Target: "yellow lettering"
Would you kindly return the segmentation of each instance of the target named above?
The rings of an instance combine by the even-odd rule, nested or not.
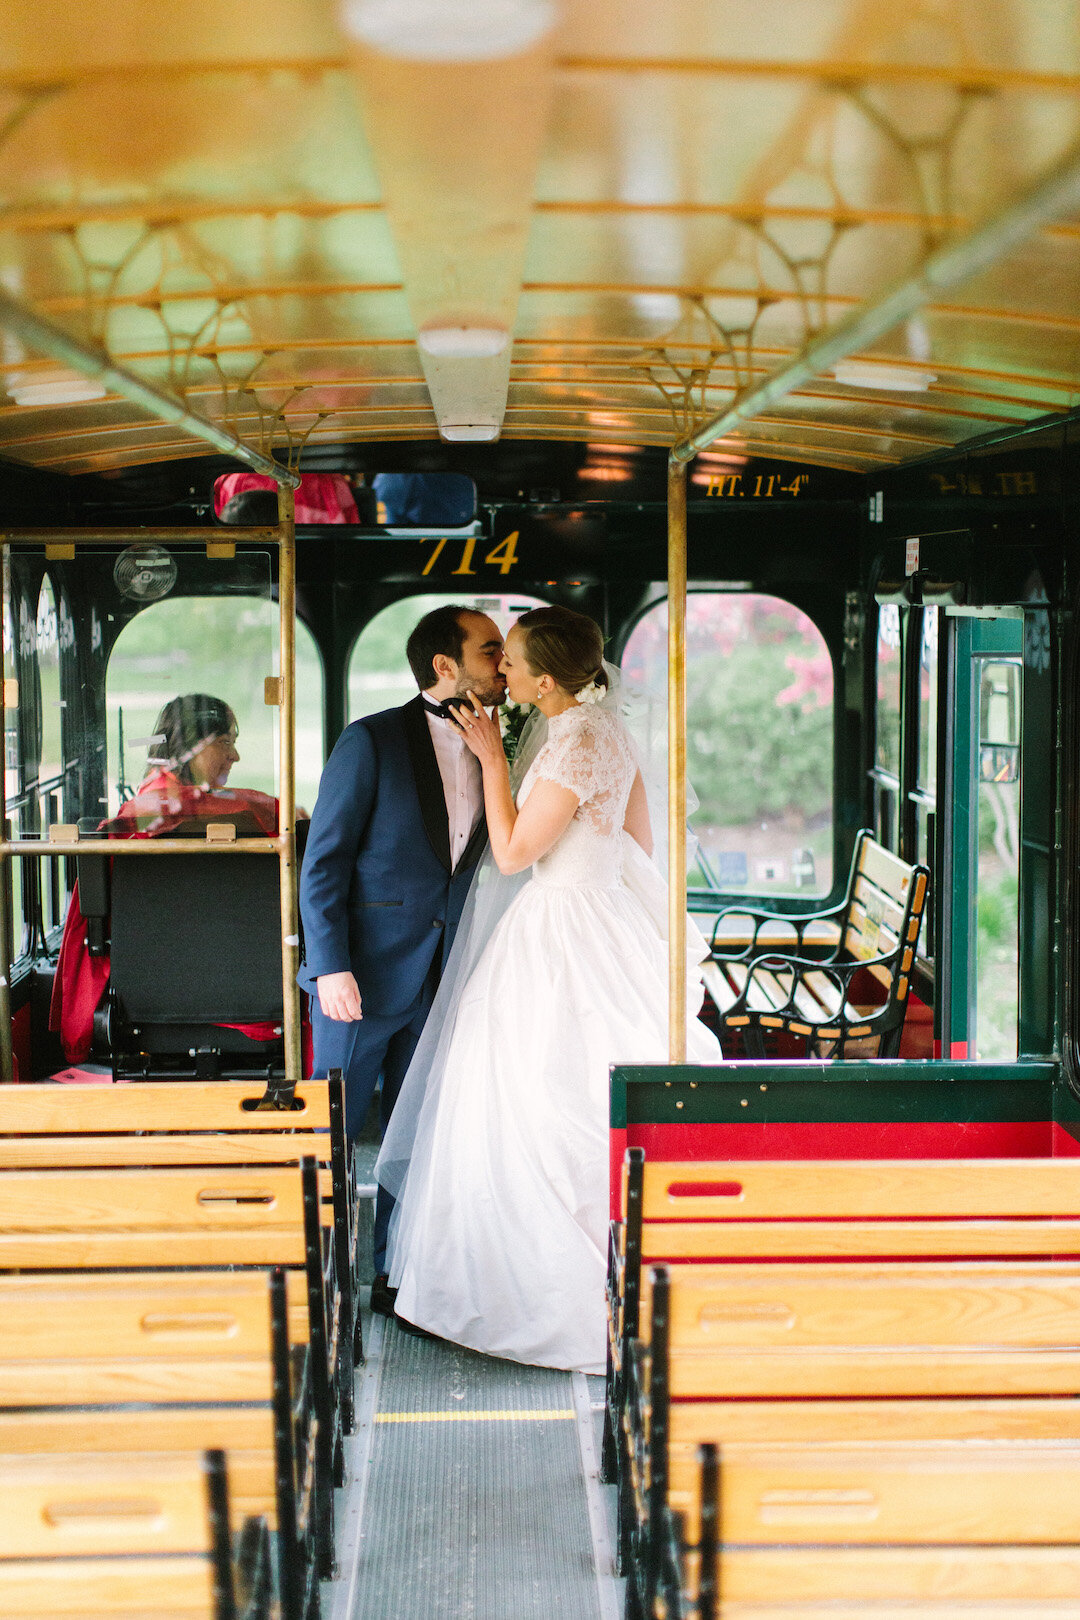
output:
[[[433,552],[422,570],[422,578],[430,574],[434,565],[446,543],[446,538],[445,536],[438,539]],[[429,543],[429,539],[425,538],[420,541],[421,544]]]
[[[471,567],[472,560],[476,545],[476,536],[471,536],[465,542],[461,563],[453,572],[454,575],[472,575],[476,573],[475,569]]]
[[[505,577],[517,561],[516,546],[520,531],[514,531],[492,548],[484,558],[485,566],[497,566]]]

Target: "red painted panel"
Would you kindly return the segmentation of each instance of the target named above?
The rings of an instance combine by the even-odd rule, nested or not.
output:
[[[1080,1156],[1080,1141],[1073,1137],[1067,1129],[1055,1121],[1053,1125],[1052,1152],[1054,1157],[1069,1157]]]
[[[609,1211],[611,1220],[620,1220],[622,1215],[621,1202],[622,1168],[628,1141],[626,1128],[612,1128],[609,1132]]]
[[[771,1124],[643,1124],[631,1126],[617,1154],[620,1164],[624,1146],[641,1146],[649,1158],[661,1160],[720,1160],[906,1158],[1050,1157],[1062,1132],[1048,1121],[1014,1122],[841,1122],[779,1122]],[[1080,1142],[1064,1151],[1080,1152]]]

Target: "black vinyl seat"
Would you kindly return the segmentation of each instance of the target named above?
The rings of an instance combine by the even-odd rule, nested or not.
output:
[[[90,887],[101,891],[105,873],[111,940],[109,1035],[115,1078],[189,1076],[201,1078],[284,1071],[279,864],[272,855],[180,853],[110,859],[80,851],[80,891],[84,886],[84,864]],[[279,1032],[269,1041],[256,1040],[226,1025],[269,1023]]]

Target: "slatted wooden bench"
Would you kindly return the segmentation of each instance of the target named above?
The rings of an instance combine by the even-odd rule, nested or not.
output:
[[[319,1529],[333,1509],[330,1492],[319,1488],[314,1413],[304,1347],[290,1342],[284,1272],[152,1272],[0,1277],[0,1453],[44,1453],[223,1450],[229,1457],[236,1519],[263,1516],[273,1533],[283,1620],[303,1620],[316,1609]]]
[[[304,1156],[313,1157],[326,1172],[322,1192],[325,1217],[333,1229],[344,1326],[341,1379],[346,1433],[352,1429],[352,1364],[363,1357],[359,1305],[359,1219],[353,1155],[344,1129],[343,1084],[339,1070],[331,1078],[269,1087],[257,1082],[156,1082],[71,1088],[42,1083],[0,1090],[0,1170],[93,1167],[299,1163]]]
[[[640,1333],[642,1274],[651,1264],[696,1261],[840,1261],[1012,1256],[1027,1259],[1080,1255],[1080,1167],[1071,1160],[1020,1160],[649,1162],[639,1148],[625,1155],[622,1200],[623,1220],[612,1223],[609,1246],[608,1295],[609,1361],[605,1453],[606,1478],[616,1478],[625,1374],[631,1343]]]
[[[864,1605],[892,1603],[914,1620],[947,1595],[964,1616],[1011,1616],[1029,1606],[1059,1612],[1075,1600],[1080,1574],[1076,1496],[1080,1442],[854,1440],[820,1443],[727,1441],[701,1448],[700,1459],[672,1467],[667,1539],[654,1609],[673,1619],[713,1620],[718,1613],[758,1615],[762,1607],[782,1606],[790,1620],[800,1620],[808,1606],[866,1612]]]
[[[204,1456],[154,1455],[55,1457],[0,1456],[0,1611],[7,1620],[92,1620],[130,1616],[134,1620],[267,1620],[271,1608],[258,1546],[250,1565],[254,1578],[250,1587],[234,1565],[226,1462],[221,1452],[209,1451]]]
[[[706,986],[717,1009],[721,1031],[738,1032],[750,1056],[765,1056],[765,1036],[784,1033],[803,1039],[806,1055],[845,1057],[854,1042],[865,1056],[868,1043],[876,1043],[876,1056],[895,1056],[899,1047],[920,928],[928,892],[929,870],[923,865],[910,866],[875,842],[868,830],[861,831],[856,844],[846,897],[839,907],[790,917],[732,906],[721,912],[713,929],[710,960],[703,969]],[[864,970],[876,978],[886,993],[880,1006],[865,1007],[852,1000],[852,980]],[[838,927],[839,943],[832,949],[809,955],[811,946],[828,924]]]
[[[780,1452],[799,1439],[807,1453],[860,1449],[864,1459],[891,1452],[894,1471],[935,1447],[952,1446],[952,1474],[963,1455],[1000,1477],[1004,1503],[995,1533],[1013,1569],[1015,1598],[1027,1601],[1060,1598],[1080,1569],[1080,1511],[1070,1499],[1069,1534],[1049,1534],[1038,1510],[1028,1513],[1027,1483],[1009,1489],[1010,1461],[1041,1458],[1038,1468],[1051,1473],[1064,1455],[1080,1470],[1080,1403],[1071,1399],[1080,1381],[1080,1352],[1075,1324],[1080,1303],[1080,1263],[1046,1259],[1041,1262],[920,1262],[892,1265],[689,1265],[654,1268],[644,1290],[649,1311],[649,1344],[635,1343],[628,1382],[627,1431],[633,1444],[627,1476],[635,1552],[631,1561],[629,1616],[658,1614],[676,1614],[673,1589],[687,1584],[694,1602],[701,1561],[708,1574],[709,1544],[695,1545],[696,1531],[671,1515],[696,1508],[687,1431],[677,1423],[693,1409],[697,1429],[708,1425],[723,1457],[755,1445]],[[994,1570],[962,1536],[931,1556],[921,1544],[904,1551],[898,1532],[882,1583],[882,1599],[907,1602],[959,1580],[966,1595],[993,1597]],[[812,1545],[824,1596],[839,1603],[861,1597],[850,1559],[820,1552],[830,1537],[794,1536],[778,1522],[771,1546]],[[735,1546],[721,1548],[721,1589],[751,1601],[783,1588],[776,1568],[787,1568],[787,1590],[801,1589],[797,1557],[749,1564],[772,1571],[762,1586],[734,1574],[744,1550],[734,1530]],[[863,1496],[868,1534],[846,1521],[845,1545],[876,1545],[881,1507]],[[805,1489],[865,1492],[865,1485],[834,1482]],[[990,1533],[982,1523],[968,1542]],[[1016,1550],[1039,1546],[1034,1559]]]
[[[235,1167],[211,1172],[192,1168],[0,1172],[0,1271],[50,1271],[281,1266],[294,1273],[293,1290],[306,1293],[321,1488],[342,1477],[340,1359],[333,1354],[341,1319],[334,1246],[322,1227],[318,1170],[314,1160],[305,1159],[300,1166]],[[324,1524],[324,1568],[332,1562],[332,1522]]]
[[[841,1441],[857,1435],[884,1440],[1080,1440],[1080,1403],[1069,1400],[1080,1374],[1074,1331],[1061,1300],[1075,1311],[1080,1264],[1051,1257],[1080,1253],[1080,1166],[1068,1161],[808,1161],[648,1164],[636,1149],[627,1156],[624,1184],[625,1221],[613,1227],[610,1283],[611,1367],[608,1420],[611,1442],[622,1440],[621,1503],[623,1552],[656,1540],[660,1496],[653,1487],[668,1467],[688,1468],[700,1442]],[[658,1383],[651,1339],[649,1261],[672,1260],[677,1354]],[[947,1334],[949,1309],[968,1308],[955,1343],[935,1341],[933,1329]],[[873,1308],[892,1301],[873,1328]]]

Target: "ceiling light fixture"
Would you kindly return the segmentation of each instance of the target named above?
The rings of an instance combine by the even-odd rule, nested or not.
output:
[[[65,368],[48,368],[39,370],[9,372],[3,387],[17,406],[61,405],[87,402],[105,398],[108,392],[102,384]]]
[[[508,346],[510,339],[509,334],[504,328],[491,326],[434,326],[423,328],[417,335],[418,346],[425,355],[441,359],[487,359],[500,355]]]
[[[351,37],[386,54],[412,60],[442,62],[485,61],[518,54],[535,45],[554,26],[556,10],[553,0],[343,0],[341,14],[344,28]]]
[[[936,374],[922,369],[900,365],[849,358],[837,362],[832,369],[835,380],[845,386],[887,391],[926,392],[936,380]]]
[[[491,442],[497,439],[500,433],[501,423],[491,422],[454,423],[440,422],[439,429],[441,437],[448,442]]]

